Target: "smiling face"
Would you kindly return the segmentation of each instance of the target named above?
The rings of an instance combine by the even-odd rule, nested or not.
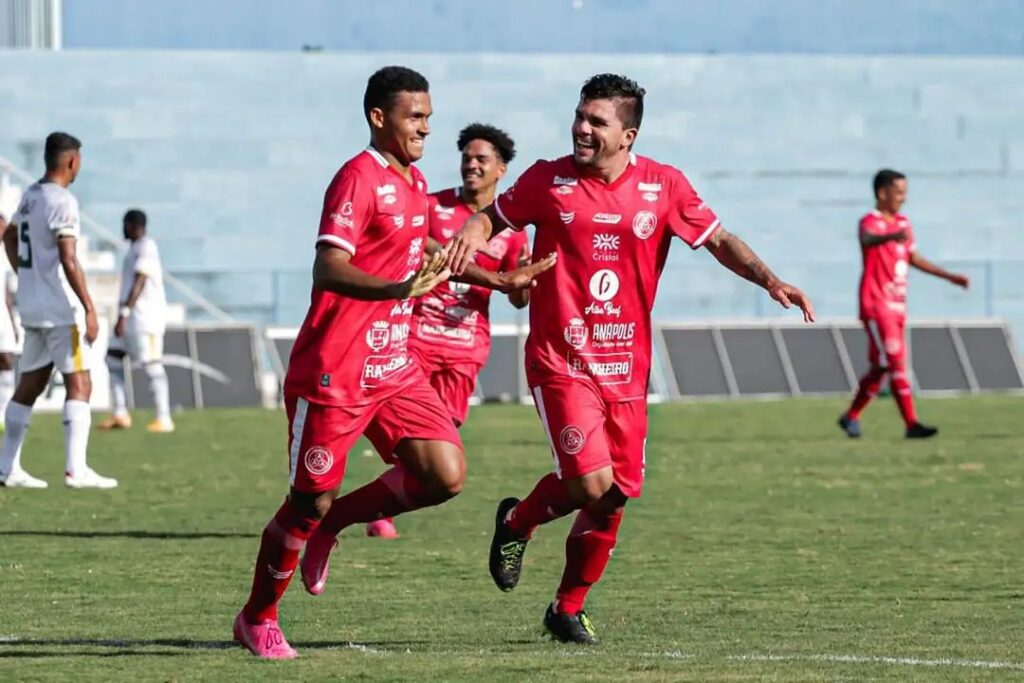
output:
[[[418,92],[400,91],[394,97],[387,112],[379,108],[370,109],[369,116],[375,146],[394,155],[401,162],[407,165],[419,160],[423,156],[425,139],[430,132],[428,120],[432,113],[431,99],[428,92]]]
[[[906,200],[908,189],[908,181],[904,178],[900,178],[895,180],[889,185],[879,189],[877,199],[878,208],[886,213],[895,214],[899,212]]]
[[[506,171],[506,165],[492,143],[481,139],[470,140],[462,150],[462,159],[460,169],[463,187],[468,191],[476,193],[490,189],[492,191]]]
[[[636,128],[626,128],[620,116],[619,103],[614,99],[581,99],[575,111],[575,118],[571,129],[573,141],[573,155],[577,165],[593,167],[604,167],[610,165],[620,156],[628,154],[638,132]]]

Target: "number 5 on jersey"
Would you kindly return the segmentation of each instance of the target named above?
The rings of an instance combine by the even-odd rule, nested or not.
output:
[[[19,235],[19,239],[18,264],[19,268],[32,268],[32,254],[31,243],[29,239],[29,222],[23,222],[20,226]],[[20,248],[23,244],[24,249]]]

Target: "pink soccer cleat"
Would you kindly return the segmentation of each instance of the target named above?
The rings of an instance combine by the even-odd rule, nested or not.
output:
[[[299,656],[296,650],[292,648],[286,640],[276,620],[270,620],[257,624],[250,624],[240,611],[235,620],[233,630],[234,639],[253,654],[258,657],[268,659],[293,659]]]
[[[338,542],[336,537],[318,530],[313,533],[307,541],[300,565],[302,581],[308,593],[315,596],[323,592],[327,579],[330,554]]]
[[[385,539],[393,539],[398,537],[399,535],[395,526],[392,518],[385,518],[371,522],[366,525],[366,535],[369,537],[377,537]]]

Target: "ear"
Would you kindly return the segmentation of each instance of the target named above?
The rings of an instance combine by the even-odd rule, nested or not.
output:
[[[630,149],[633,145],[637,137],[638,133],[638,129],[636,128],[625,129],[622,140],[622,144],[625,149]]]
[[[372,108],[369,113],[369,120],[371,127],[378,129],[382,129],[384,126],[385,112],[380,108]]]
[[[507,170],[507,166],[504,162],[500,162],[497,166],[497,170],[496,177],[500,180],[505,174]]]

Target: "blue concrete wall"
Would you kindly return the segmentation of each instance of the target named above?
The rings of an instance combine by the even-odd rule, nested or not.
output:
[[[457,183],[456,132],[469,121],[484,120],[506,128],[517,140],[521,154],[510,170],[515,176],[534,158],[560,156],[568,149],[571,114],[582,79],[599,70],[630,73],[649,89],[648,112],[636,150],[682,167],[729,227],[742,234],[782,274],[813,292],[824,315],[853,315],[859,256],[855,240],[855,220],[871,206],[870,177],[879,166],[893,166],[911,175],[911,195],[906,210],[916,224],[921,252],[939,262],[965,261],[978,286],[967,294],[925,277],[912,281],[912,312],[922,316],[998,314],[1024,321],[1024,240],[1019,238],[1024,197],[1024,59],[923,57],[357,54],[296,54],[212,52],[79,52],[59,53],[0,52],[0,93],[11,106],[0,107],[0,153],[21,164],[27,157],[39,169],[39,141],[52,129],[68,129],[85,141],[85,167],[75,188],[84,209],[115,228],[126,205],[145,207],[170,268],[237,313],[256,319],[295,322],[306,306],[311,247],[323,191],[335,169],[368,140],[360,102],[367,74],[386,63],[406,63],[430,77],[436,112],[423,168],[435,189]],[[707,254],[673,251],[656,310],[664,318],[752,315],[775,310],[747,284],[720,270]]]

